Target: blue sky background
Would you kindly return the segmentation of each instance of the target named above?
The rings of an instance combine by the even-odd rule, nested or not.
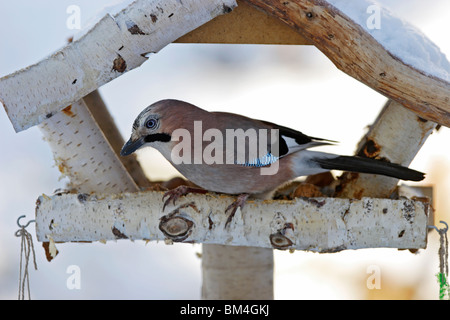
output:
[[[128,138],[134,118],[145,106],[164,98],[182,99],[206,109],[236,112],[289,126],[310,135],[341,141],[340,145],[326,151],[352,155],[357,143],[377,115],[386,99],[369,88],[337,70],[325,56],[312,46],[200,45],[172,44],[150,58],[145,64],[99,89],[123,136]],[[87,244],[58,244],[59,256],[50,263],[46,261],[41,244],[37,242],[32,225],[27,229],[33,234],[39,271],[30,271],[32,298],[40,299],[200,299],[201,275],[200,245],[180,244],[169,246],[165,244],[123,241]],[[371,298],[375,292],[366,290],[367,267],[375,265],[382,271],[382,288],[406,297],[437,299],[437,283],[434,276],[438,270],[436,236],[431,234],[429,248],[416,255],[391,249],[361,250],[328,255],[299,252],[275,252],[275,297],[280,299],[319,298]],[[3,109],[0,113],[0,133],[4,150],[0,154],[0,299],[15,299],[17,295],[20,241],[15,235],[17,217],[24,214],[30,219],[34,216],[36,198],[43,193],[50,194],[65,183],[54,164],[53,157],[38,128],[34,127],[16,134]],[[74,4],[80,6],[82,27],[101,9],[114,1],[19,0],[0,2],[0,77],[37,62],[63,46],[74,31],[66,27],[67,7]],[[448,197],[450,172],[449,129],[443,128],[431,136],[410,167],[429,173],[423,184],[435,186],[436,208],[440,219],[448,219],[450,210]],[[450,57],[450,43],[448,39],[450,3],[446,0],[422,1],[401,0],[393,1],[384,0],[395,13],[417,26]],[[178,173],[154,150],[143,150],[138,156],[151,179],[168,178]],[[69,276],[66,271],[70,265],[78,265],[81,271],[81,290],[69,290],[65,284]]]

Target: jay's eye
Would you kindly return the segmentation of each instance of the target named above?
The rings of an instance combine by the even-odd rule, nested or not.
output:
[[[154,129],[155,128],[157,124],[157,120],[152,118],[150,119],[148,119],[145,124],[146,127],[150,129]]]

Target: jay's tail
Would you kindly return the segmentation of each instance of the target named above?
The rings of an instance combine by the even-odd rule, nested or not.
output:
[[[314,162],[319,165],[320,168],[328,170],[336,170],[349,171],[363,173],[378,174],[396,178],[403,180],[420,181],[424,179],[424,173],[404,167],[400,165],[392,163],[374,159],[351,156],[320,157],[310,157],[310,161]]]

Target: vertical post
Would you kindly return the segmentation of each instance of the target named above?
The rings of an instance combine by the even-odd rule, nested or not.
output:
[[[209,299],[234,300],[270,300],[274,298],[273,281],[274,268],[273,253],[273,249],[252,247],[203,244],[202,265],[202,299]],[[260,197],[264,199],[265,195]]]
[[[249,247],[203,244],[202,265],[202,299],[257,300],[266,300],[273,299],[273,249]]]
[[[356,154],[361,156],[393,162],[405,166],[409,165],[428,137],[436,127],[436,123],[421,118],[414,113],[397,102],[389,100],[384,107],[367,134],[363,137],[358,146]],[[372,174],[358,174],[346,172],[340,177],[339,184],[336,189],[336,196],[346,198],[376,197],[381,198],[389,197],[395,189],[398,183],[398,179]]]

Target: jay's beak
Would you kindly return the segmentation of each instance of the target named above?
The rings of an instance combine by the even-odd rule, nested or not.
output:
[[[141,147],[145,142],[146,141],[142,138],[136,139],[138,140],[133,140],[131,137],[125,144],[122,149],[120,153],[121,156],[126,156],[131,154]]]

